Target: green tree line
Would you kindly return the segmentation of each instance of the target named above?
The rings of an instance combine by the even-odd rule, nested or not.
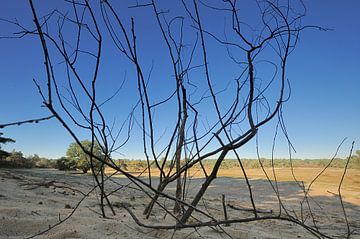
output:
[[[61,170],[79,170],[86,174],[91,168],[90,158],[77,143],[71,143],[68,148],[65,156],[58,159],[49,159],[36,154],[25,157],[21,151],[14,150],[9,152],[2,150],[2,144],[15,142],[14,139],[3,137],[1,132],[0,135],[0,167],[31,168],[53,168]],[[330,159],[292,159],[291,161],[288,159],[276,159],[272,160],[268,159],[260,159],[261,163],[256,159],[242,159],[242,162],[245,168],[260,168],[261,164],[265,167],[274,167],[278,168],[291,167],[325,167],[330,163]],[[135,159],[119,159],[115,162],[122,168],[131,171],[140,171],[147,168],[147,163],[145,160]],[[351,157],[347,168],[360,169],[360,150],[358,150]],[[239,162],[235,159],[227,159],[222,162],[221,169],[229,169],[239,167]],[[337,168],[341,168],[345,167],[346,159],[335,158],[331,162],[330,167]],[[104,157],[101,146],[95,143],[93,147],[93,154],[100,158]],[[213,167],[216,161],[215,159],[203,160],[203,165],[210,168]],[[81,141],[81,145],[88,151],[90,151],[92,143],[88,140]],[[93,165],[94,169],[98,169],[101,167],[101,163],[97,160],[93,160]],[[169,169],[172,165],[170,161],[167,161],[164,165],[165,169]],[[182,165],[186,164],[186,160],[181,160]],[[156,164],[151,164],[154,169]],[[161,166],[164,161],[160,161]]]

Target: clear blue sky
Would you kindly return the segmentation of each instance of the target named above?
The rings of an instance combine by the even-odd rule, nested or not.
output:
[[[298,158],[330,158],[335,151],[337,146],[345,136],[349,138],[339,156],[343,157],[347,154],[352,140],[356,140],[356,149],[360,148],[360,29],[360,1],[354,0],[310,1],[305,2],[308,9],[307,15],[304,19],[303,24],[317,25],[333,29],[332,31],[322,31],[310,30],[302,32],[296,49],[290,56],[287,73],[287,77],[291,81],[292,93],[290,101],[284,106],[284,117],[291,140],[297,152],[293,157]],[[0,39],[0,124],[50,115],[42,105],[42,101],[32,81],[34,77],[44,86],[45,78],[41,48],[37,37],[26,37],[22,39]],[[56,158],[65,155],[66,149],[73,140],[55,119],[34,125],[12,126],[1,130],[5,136],[15,139],[16,143],[4,146],[8,150],[21,150],[25,155],[36,154],[47,157]],[[139,41],[146,42],[139,46],[142,62],[148,72],[154,63],[150,89],[154,101],[164,98],[169,93],[165,90],[169,87],[162,79],[172,77],[162,44],[149,37],[159,33],[145,9],[134,9],[122,13],[122,17],[128,21],[134,12],[139,11],[135,17]],[[119,57],[119,53],[105,47],[99,86],[103,92],[114,92],[124,78],[128,79],[132,77],[127,61]],[[121,121],[125,116],[121,113],[128,111],[135,103],[137,99],[136,90],[133,94],[131,89],[135,89],[133,83],[126,81],[123,92],[104,108],[110,123],[114,117]],[[0,18],[12,20],[16,18],[25,26],[32,27],[31,11],[27,1],[3,0],[0,4]],[[275,126],[271,124],[259,132],[262,156],[268,158]],[[141,140],[135,131],[128,147],[121,152],[126,158],[142,158]],[[176,109],[165,109],[156,112],[159,134],[164,130],[161,125],[168,123],[172,111],[176,113]],[[220,78],[235,70],[225,62],[222,63],[212,59],[218,66],[212,68],[215,78]],[[61,1],[34,1],[40,13],[44,13]],[[3,36],[20,30],[12,25],[0,21],[0,35]],[[255,158],[255,148],[253,142],[241,151],[241,156],[248,158]],[[276,152],[277,157],[286,157],[287,147],[280,137]],[[220,23],[204,10],[204,19],[216,27]],[[251,12],[244,11],[244,17],[251,19]],[[210,50],[210,56],[223,53]],[[89,138],[87,134],[80,133],[82,139]],[[120,110],[118,102],[130,102],[122,105]],[[99,99],[106,99],[105,94],[100,94]],[[86,62],[79,67],[87,68]]]

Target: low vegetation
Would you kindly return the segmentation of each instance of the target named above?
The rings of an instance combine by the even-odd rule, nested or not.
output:
[[[4,167],[25,168],[35,168],[33,167],[42,168],[55,168],[56,164],[56,161],[54,160],[49,159],[41,157],[40,158],[37,154],[26,157],[24,157],[22,152],[13,150],[8,156],[0,159],[0,167]]]
[[[31,168],[53,168],[61,170],[80,170],[84,173],[86,173],[91,169],[91,165],[89,156],[85,154],[80,146],[76,143],[71,143],[69,146],[65,156],[58,159],[50,159],[43,157],[41,157],[36,154],[25,157],[21,151],[12,150],[12,152],[8,152],[1,150],[1,144],[16,142],[12,139],[2,137],[0,132],[0,167]],[[262,164],[264,168],[273,167],[277,168],[296,167],[311,168],[328,166],[334,168],[344,168],[348,160],[339,158],[334,159],[291,159],[293,160],[285,159],[262,159],[258,160],[254,159],[242,159],[242,163],[245,168],[260,168]],[[147,168],[147,161],[136,159],[118,159],[117,162],[120,167],[128,171],[141,171]],[[352,155],[349,161],[348,168],[356,169],[360,169],[360,150],[357,150],[354,155]],[[231,169],[239,166],[238,160],[234,159],[227,159],[222,162],[221,169]],[[212,168],[216,162],[216,159],[208,159],[201,162],[205,168]],[[102,158],[102,150],[100,145],[96,144],[93,148],[94,155]],[[87,140],[81,142],[82,146],[90,152],[91,142]],[[175,166],[171,162],[167,161],[164,165],[164,169],[169,169]],[[93,165],[94,169],[98,169],[101,165],[97,160],[94,160]],[[187,160],[181,160],[181,165],[185,165]],[[156,168],[155,163],[150,166]],[[158,164],[163,165],[162,160]]]
[[[316,167],[321,168],[326,166],[330,163],[329,167],[336,168],[341,168],[345,167],[347,160],[345,159],[337,158],[332,160],[328,159],[292,159],[291,161],[288,159],[261,159],[261,165],[258,159],[242,159],[242,162],[245,168],[260,168],[262,164],[265,168],[272,167],[278,168],[295,167],[307,167],[311,168]],[[147,168],[147,162],[144,160],[138,160],[122,159],[118,160],[119,166],[129,171],[138,171]],[[348,164],[348,168],[360,169],[360,150],[357,150],[355,155],[352,156]],[[235,159],[225,159],[220,167],[223,169],[229,169],[239,167],[239,162]],[[203,166],[207,168],[212,168],[217,161],[214,159],[203,160]],[[172,164],[167,162],[164,167],[165,169],[169,169]],[[182,166],[187,162],[182,159]],[[151,168],[156,168],[154,163]],[[196,166],[200,168],[200,165]]]
[[[84,173],[86,173],[90,170],[93,165],[94,169],[100,169],[101,163],[94,159],[92,166],[90,160],[90,157],[84,153],[81,147],[76,143],[71,143],[68,148],[66,153],[66,157],[62,157],[58,159],[50,159],[43,157],[41,157],[36,154],[25,157],[21,151],[14,150],[11,152],[7,152],[0,149],[0,167],[17,168],[53,168],[61,170],[80,170]],[[93,154],[99,157],[102,157],[102,151],[101,147],[97,143],[93,148]],[[91,151],[91,142],[87,140],[81,142],[82,145],[86,150]],[[15,142],[15,141],[9,138],[1,137],[0,133],[0,143]]]
[[[86,173],[90,168],[90,163],[88,159],[77,160],[76,158],[64,157],[57,159],[49,159],[35,155],[24,157],[21,151],[12,151],[10,155],[0,160],[0,167],[31,168],[53,168],[61,170],[80,170]],[[272,160],[268,159],[261,159],[261,162],[265,168],[274,166],[276,168],[284,168],[293,166],[294,167],[317,167],[321,168],[326,166],[330,163],[330,159],[294,159],[290,161],[289,159],[276,159]],[[145,160],[133,159],[119,159],[117,161],[119,166],[125,170],[130,171],[140,171],[147,168],[147,163]],[[356,169],[360,169],[360,150],[358,150],[356,155],[352,156],[349,162],[348,168]],[[243,159],[242,162],[245,168],[260,168],[261,166],[259,160],[251,159]],[[228,169],[240,166],[239,165],[238,161],[234,159],[225,159],[221,168],[224,169]],[[345,159],[335,158],[337,159],[333,159],[329,167],[336,168],[341,168],[345,167],[346,161]],[[209,168],[213,167],[216,161],[215,159],[204,160],[203,163],[204,167]],[[164,166],[165,170],[170,168],[172,164],[168,163]],[[185,160],[182,160],[182,165],[186,164]],[[151,168],[155,168],[155,164],[153,164]]]

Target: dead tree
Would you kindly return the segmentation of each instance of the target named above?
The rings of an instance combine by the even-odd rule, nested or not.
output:
[[[298,41],[299,35],[305,29],[318,27],[301,25],[301,20],[305,17],[306,9],[301,1],[261,0],[251,2],[252,8],[237,0],[214,1],[186,0],[177,1],[175,7],[159,1],[151,0],[142,2],[90,1],[65,0],[61,8],[52,9],[47,15],[39,16],[33,0],[28,1],[34,20],[34,28],[28,29],[16,22],[12,23],[21,28],[17,37],[36,35],[42,47],[46,79],[33,79],[51,116],[56,119],[81,147],[79,131],[88,135],[92,143],[91,151],[83,149],[90,157],[93,175],[101,196],[100,202],[102,215],[106,216],[106,205],[115,213],[108,196],[106,182],[109,177],[104,171],[105,166],[127,177],[150,200],[143,213],[149,218],[155,205],[174,219],[173,224],[151,225],[141,222],[128,205],[122,205],[139,225],[150,228],[167,229],[193,228],[205,226],[217,226],[261,220],[285,220],[300,225],[318,238],[327,237],[315,224],[309,224],[289,211],[283,204],[276,183],[267,178],[279,200],[279,214],[261,215],[263,210],[257,209],[251,183],[241,159],[241,148],[255,139],[264,126],[275,121],[287,138],[282,116],[282,110],[290,95],[290,82],[287,75],[287,62]],[[215,179],[223,162],[229,155],[236,158],[245,180],[252,217],[218,219],[199,205]],[[147,180],[137,177],[116,164],[113,153],[124,151],[134,143],[142,144],[143,157],[147,160]],[[186,193],[187,177],[193,168],[200,168],[205,177],[201,187],[189,198]],[[106,64],[117,64],[129,75],[105,75]],[[120,121],[113,122],[108,104],[116,105],[121,114]],[[105,158],[98,158],[92,151],[95,144],[101,145]],[[174,201],[173,211],[159,201],[160,197]],[[204,167],[203,162],[211,157],[217,160],[212,168]],[[94,159],[103,163],[102,170],[96,171],[93,166]],[[108,87],[106,78],[113,78],[110,84],[118,84],[118,89],[109,93],[114,87]],[[160,57],[145,55],[157,46]],[[177,183],[175,192],[165,191],[171,183]],[[251,16],[243,17],[242,9],[255,11]],[[147,35],[142,32],[146,29],[146,24],[150,24],[152,31]],[[217,27],[215,19],[226,19]],[[154,185],[154,176],[159,177],[159,183]],[[190,217],[195,218],[195,223],[188,222]],[[147,22],[139,14],[148,17]],[[226,213],[226,203],[222,203]],[[306,199],[309,194],[304,190]],[[137,140],[141,135],[141,143]],[[152,45],[145,42],[152,41]]]

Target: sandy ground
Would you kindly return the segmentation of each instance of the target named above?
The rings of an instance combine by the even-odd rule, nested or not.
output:
[[[63,220],[72,213],[70,218],[48,232],[35,238],[172,238],[227,238],[251,239],[292,238],[313,238],[311,234],[300,227],[291,223],[271,220],[237,224],[222,228],[226,232],[219,232],[219,229],[211,228],[172,230],[155,230],[138,227],[125,209],[118,206],[125,203],[131,205],[131,209],[139,216],[141,221],[147,224],[170,224],[172,219],[156,206],[152,216],[147,221],[141,214],[148,200],[140,190],[129,187],[125,190],[119,190],[110,196],[116,213],[114,217],[107,208],[108,218],[104,219],[99,215],[98,198],[98,192],[94,191],[85,198],[74,213],[73,209],[83,197],[83,193],[88,193],[94,184],[91,176],[53,170],[44,170],[0,169],[0,238],[27,238],[38,233]],[[337,192],[338,178],[342,171],[332,169],[319,179],[311,191],[312,196],[309,203],[313,206],[313,212],[319,227],[324,232],[334,236],[346,234],[346,228],[338,197],[333,194]],[[230,177],[231,173],[223,171],[218,179],[212,184],[201,203],[201,207],[206,207],[208,211],[218,219],[223,219],[221,195],[226,193],[226,202],[237,207],[250,207],[245,181],[241,178]],[[358,170],[350,170],[348,175],[345,179],[342,191],[346,212],[351,230],[355,230],[351,238],[360,238],[360,186]],[[261,210],[278,210],[276,196],[272,191],[270,186],[259,170],[250,170],[249,174],[256,203]],[[278,185],[281,197],[287,209],[292,210],[299,215],[302,198],[302,192],[295,182],[291,181],[287,169],[278,169],[279,181]],[[306,183],[310,182],[319,169],[303,169],[297,173],[297,177]],[[108,192],[128,183],[127,179],[117,178],[107,184]],[[189,183],[189,198],[204,181],[200,178],[193,178]],[[228,208],[229,218],[250,217],[250,212],[236,210]],[[160,199],[167,208],[172,209],[172,202]],[[174,189],[174,185],[170,185],[169,192]]]

